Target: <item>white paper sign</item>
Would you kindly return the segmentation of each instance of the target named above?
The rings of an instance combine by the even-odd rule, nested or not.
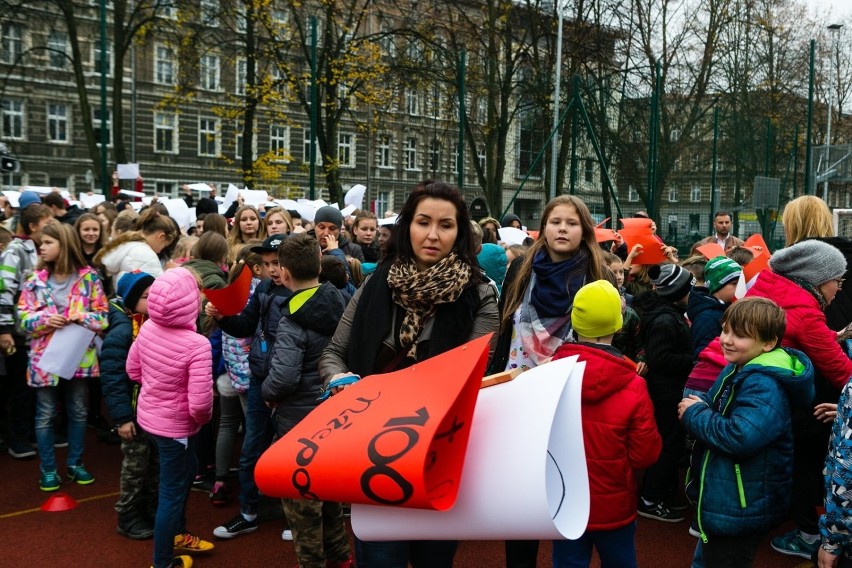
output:
[[[344,218],[350,216],[358,208],[354,205],[348,205],[342,209],[341,213]]]
[[[356,208],[362,208],[366,190],[366,186],[360,184],[356,184],[347,191],[344,197],[344,205],[352,205]]]
[[[134,179],[140,177],[140,171],[138,163],[130,163],[126,164],[117,164],[117,171],[119,179]]]
[[[136,197],[141,198],[145,197],[145,193],[136,191],[120,189],[118,194],[122,194],[129,197]]]
[[[352,527],[358,538],[365,540],[509,540],[576,539],[585,531],[588,520],[590,499],[581,420],[581,388],[585,363],[579,363],[572,357],[551,362],[521,374],[514,380],[484,389],[479,394],[474,413],[469,442],[456,503],[449,511],[440,511],[352,504]]]
[[[398,215],[392,215],[394,216],[379,219],[377,225],[380,226],[393,226],[397,223]]]
[[[276,200],[277,205],[287,210],[296,210],[297,203],[293,200],[289,199]]]
[[[300,214],[302,219],[305,221],[313,222],[314,220],[317,209],[312,203],[308,202],[300,202],[296,203],[295,210]]]
[[[187,184],[189,185],[187,187],[191,190],[202,192],[206,192],[208,193],[213,190],[208,184],[202,183]]]
[[[55,330],[38,364],[38,368],[45,372],[54,374],[64,379],[72,379],[95,335],[94,331],[77,324],[71,324]]]
[[[14,208],[19,208],[19,200],[21,192],[13,190],[6,190],[2,192],[4,196],[8,199],[10,205]]]
[[[265,205],[268,200],[268,193],[264,190],[255,190],[243,189],[239,191],[243,198],[245,204],[257,207]]]
[[[91,209],[95,207],[106,200],[106,198],[103,194],[85,193],[81,193],[79,196],[79,200],[85,209]]]
[[[170,216],[175,220],[182,231],[186,231],[189,227],[191,223],[191,216],[189,208],[184,200],[180,198],[174,198],[163,201],[163,202]]]
[[[42,195],[46,195],[52,193],[56,188],[48,186],[25,186],[21,187],[21,192],[27,191],[31,191],[38,194]]]
[[[512,227],[505,227],[498,229],[499,240],[509,245],[523,244],[525,240],[529,235],[525,232],[519,229]]]

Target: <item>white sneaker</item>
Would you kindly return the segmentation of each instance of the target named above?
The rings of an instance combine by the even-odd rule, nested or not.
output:
[[[284,529],[281,535],[282,540],[287,541],[292,541],[293,539],[292,531],[289,529]]]

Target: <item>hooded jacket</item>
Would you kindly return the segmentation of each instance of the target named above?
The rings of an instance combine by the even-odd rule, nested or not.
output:
[[[136,401],[140,385],[129,380],[125,366],[129,350],[135,338],[134,327],[136,325],[125,307],[118,298],[110,302],[108,315],[109,327],[102,346],[100,359],[101,369],[100,381],[104,400],[111,419],[117,426],[135,419]]]
[[[134,240],[123,243],[105,254],[101,261],[108,274],[112,276],[115,285],[125,273],[136,269],[156,277],[163,273],[162,265],[158,256],[144,240]]]
[[[347,302],[342,292],[329,282],[324,282],[317,287],[295,292],[283,307],[268,375],[262,386],[263,400],[277,403],[278,434],[282,435],[291,429],[319,404],[318,398],[323,386],[318,367],[321,354],[329,342],[346,307]]]
[[[587,530],[611,530],[625,526],[635,520],[638,495],[636,471],[649,467],[658,459],[662,445],[654,417],[654,410],[644,380],[636,374],[634,366],[625,359],[587,343],[565,343],[555,352],[554,360],[579,354],[579,361],[587,363],[583,377],[582,392],[582,425],[591,501]]]
[[[200,292],[195,278],[189,270],[182,268],[168,270],[157,278],[150,288],[148,302],[149,320],[143,324],[128,354],[126,369],[130,379],[142,383],[137,408],[137,421],[146,432],[169,438],[181,438],[193,435],[211,418],[213,401],[212,356],[209,340],[196,332],[196,323],[201,303]]]
[[[706,288],[696,288],[690,292],[687,308],[687,313],[691,326],[693,359],[697,360],[701,352],[714,338],[719,336],[721,332],[721,320],[728,305],[719,301],[716,297],[712,296]]]
[[[692,368],[692,337],[689,325],[683,313],[684,308],[658,296],[653,290],[636,297],[633,302],[640,314],[640,323],[641,339],[645,346],[645,355],[648,367],[646,379],[651,398],[656,401],[663,397],[680,400],[687,379]]]
[[[784,521],[789,511],[793,470],[793,440],[791,424],[793,408],[809,406],[814,396],[813,367],[810,361],[801,351],[782,347],[760,355],[737,371],[735,365],[729,363],[701,403],[694,404],[687,408],[682,419],[685,426],[698,440],[695,451],[699,451],[698,472],[690,471],[690,478],[697,481],[698,487],[687,481],[687,492],[697,503],[698,525],[703,537],[743,535],[767,531]]]
[[[842,389],[852,376],[852,361],[844,353],[837,341],[836,334],[827,327],[825,315],[821,309],[818,300],[806,290],[791,280],[767,269],[761,272],[755,283],[747,293],[746,297],[756,296],[771,299],[786,311],[786,328],[781,345],[802,351],[813,363],[817,377],[818,389],[822,379],[827,380],[838,391]],[[832,402],[836,401],[838,393],[833,393]],[[823,398],[821,392],[819,398]]]

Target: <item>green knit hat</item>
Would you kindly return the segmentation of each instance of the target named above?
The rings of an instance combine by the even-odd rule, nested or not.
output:
[[[705,266],[705,281],[711,294],[719,290],[727,284],[732,281],[739,278],[742,273],[742,269],[735,261],[725,256],[721,255],[709,260]]]

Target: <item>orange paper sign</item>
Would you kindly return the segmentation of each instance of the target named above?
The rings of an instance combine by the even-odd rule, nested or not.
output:
[[[226,287],[221,289],[203,289],[202,292],[223,316],[230,316],[237,315],[242,312],[248,301],[251,285],[252,276],[251,271],[247,266],[243,265],[239,276],[233,283]]]
[[[600,243],[610,241],[616,240],[617,239],[615,231],[611,229],[601,228],[596,227],[595,230],[596,242]]]
[[[709,260],[715,258],[719,256],[725,256],[725,251],[719,244],[714,242],[715,243],[710,243],[696,247],[696,250]]]
[[[325,401],[262,455],[255,469],[255,479],[260,490],[270,496],[398,506],[424,509],[447,510],[455,503],[475,405],[488,357],[490,334],[401,371],[366,377]]]

